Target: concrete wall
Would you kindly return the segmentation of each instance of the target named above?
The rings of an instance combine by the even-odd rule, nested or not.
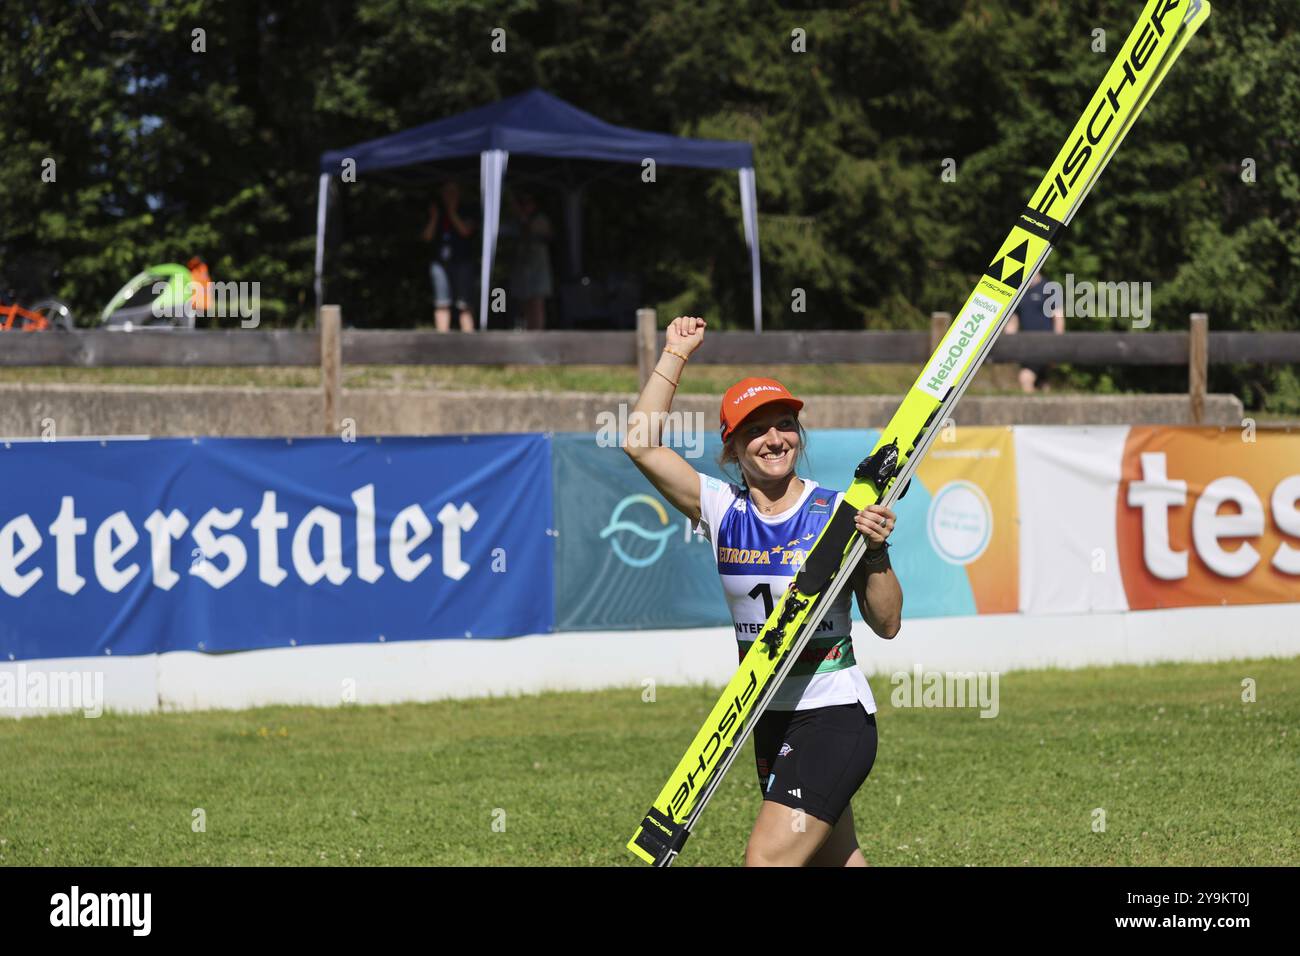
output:
[[[0,436],[12,438],[41,437],[51,420],[56,437],[125,435],[172,436],[282,436],[323,434],[322,394],[314,389],[235,387],[0,384]],[[374,390],[344,390],[340,417],[354,419],[357,433],[393,435],[547,431],[595,431],[600,412],[617,414],[619,403],[633,404],[636,396],[598,393],[537,393],[509,391]],[[966,396],[955,413],[956,422],[969,425],[1032,425],[1188,424],[1190,409],[1187,395],[1107,396],[1040,395],[1032,396]],[[861,428],[884,425],[900,404],[901,396],[809,396],[802,420],[809,428]],[[1210,395],[1205,402],[1205,424],[1237,427],[1245,414],[1241,402],[1233,395]],[[675,410],[701,413],[709,426],[717,421],[718,397],[682,395],[674,404]]]

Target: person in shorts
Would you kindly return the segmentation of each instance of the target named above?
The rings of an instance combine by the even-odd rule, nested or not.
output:
[[[476,222],[461,215],[459,185],[452,179],[442,185],[438,200],[431,204],[428,221],[422,233],[424,241],[433,243],[434,253],[430,268],[434,297],[434,327],[441,332],[450,331],[452,309],[458,313],[460,331],[473,332],[475,328],[471,305],[477,290],[477,260],[473,240],[476,230]]]
[[[1006,334],[1015,334],[1025,332],[1050,332],[1061,335],[1065,329],[1065,316],[1059,306],[1053,306],[1049,299],[1041,272],[1037,272],[1031,279],[1029,285],[1005,329]],[[1043,389],[1043,381],[1053,367],[1045,363],[1022,367],[1019,371],[1018,380],[1023,393],[1029,394]]]
[[[850,801],[869,775],[877,754],[876,707],[869,684],[855,660],[851,630],[851,600],[855,599],[866,623],[880,638],[893,639],[901,625],[902,590],[890,564],[887,541],[897,522],[892,509],[875,503],[856,512],[853,525],[866,540],[867,549],[845,588],[832,602],[820,627],[783,681],[754,730],[756,767],[763,800],[745,851],[745,865],[866,866],[855,831]],[[721,405],[722,468],[737,468],[739,480],[728,482],[698,472],[672,448],[661,446],[658,434],[627,440],[624,450],[660,493],[691,521],[712,546],[742,660],[844,496],[797,475],[796,468],[807,441],[798,417],[803,405],[779,382],[766,378],[746,378],[727,389]],[[666,346],[633,411],[653,423],[663,422],[688,358],[703,342],[705,321],[696,317],[677,317],[666,331]]]

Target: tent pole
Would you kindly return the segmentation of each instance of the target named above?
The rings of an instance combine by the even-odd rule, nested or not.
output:
[[[503,150],[486,150],[481,153],[480,170],[480,185],[483,215],[479,326],[481,330],[487,330],[487,317],[490,277],[495,253],[500,220],[502,184],[508,159],[508,152]]]
[[[322,305],[324,252],[326,229],[329,186],[329,174],[322,173],[319,178],[316,245],[314,272],[314,288],[317,315]]]
[[[739,169],[739,180],[745,237],[750,252],[753,319],[754,333],[762,333],[762,306],[757,206],[755,174],[752,167]]]

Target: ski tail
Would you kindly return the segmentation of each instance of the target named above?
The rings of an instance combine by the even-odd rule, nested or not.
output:
[[[1038,187],[941,342],[884,430],[871,456],[861,464],[840,508],[850,512],[878,502],[888,505],[898,498],[933,441],[936,431],[968,387],[1039,268],[1188,42],[1210,15],[1210,5],[1202,0],[1148,0],[1138,21]],[[627,846],[642,861],[661,866],[670,865],[758,719],[865,550],[861,536],[830,533],[843,522],[828,522],[815,542],[793,587],[784,593],[734,675]]]
[[[631,841],[627,844],[627,848],[646,863],[662,867],[669,866],[681,849],[689,835],[684,823],[674,821],[653,806]]]

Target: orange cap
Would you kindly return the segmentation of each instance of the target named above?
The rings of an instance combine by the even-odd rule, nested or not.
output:
[[[750,377],[742,380],[728,389],[723,398],[720,411],[721,436],[724,443],[745,418],[762,406],[776,402],[790,403],[798,412],[803,406],[803,402],[797,399],[779,382],[773,379]]]

